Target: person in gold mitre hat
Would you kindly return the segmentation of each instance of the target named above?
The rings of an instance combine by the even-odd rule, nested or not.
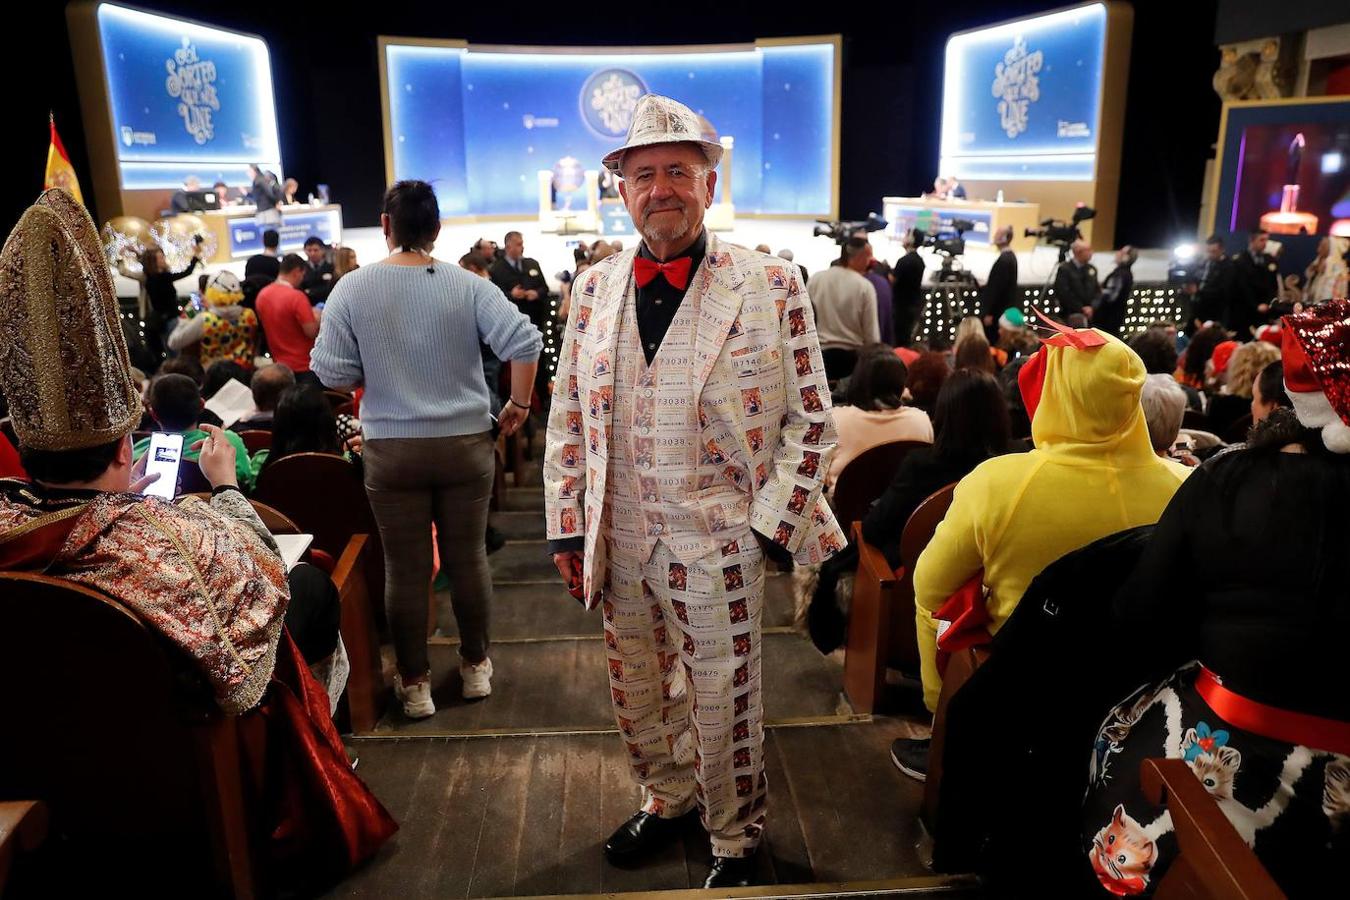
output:
[[[288,571],[275,541],[237,487],[234,449],[212,425],[200,445],[200,468],[213,488],[210,503],[190,496],[175,503],[139,493],[155,479],[133,465],[130,435],[143,412],[131,375],[110,273],[94,224],[83,207],[60,189],[51,189],[25,212],[0,251],[0,387],[8,399],[21,461],[31,480],[0,479],[0,571],[38,573],[68,580],[113,597],[183,653],[176,654],[211,691],[216,705],[226,714],[244,714],[266,699],[269,740],[301,767],[316,769],[325,794],[268,812],[283,821],[324,803],[356,809],[339,815],[343,828],[359,831],[340,838],[289,824],[277,832],[311,834],[312,849],[341,871],[373,852],[398,827],[353,773],[329,717],[315,714],[313,698],[332,711],[308,666],[346,670],[337,631],[340,606],[331,578],[304,562]],[[345,838],[342,847],[321,846]]]

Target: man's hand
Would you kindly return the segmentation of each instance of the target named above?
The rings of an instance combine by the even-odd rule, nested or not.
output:
[[[209,424],[205,424],[200,427],[208,433],[208,437],[193,444],[191,449],[199,452],[199,467],[213,489],[222,486],[238,486],[236,471],[236,454],[233,445],[228,442],[220,428]]]
[[[502,407],[498,417],[498,423],[501,433],[505,436],[509,436],[516,432],[524,423],[530,411],[517,405],[513,402],[509,402]]]
[[[583,587],[584,555],[581,551],[564,551],[552,554],[555,565],[568,589],[574,598],[584,602]]]
[[[515,299],[525,299],[526,292],[521,285],[514,285],[511,290],[511,297]]]
[[[158,472],[146,475],[145,471],[150,454],[147,450],[133,465],[131,471],[131,482],[128,488],[129,492],[140,494],[145,488],[159,480],[160,476]]]
[[[1270,308],[1270,304],[1266,303],[1261,303],[1257,305],[1257,310],[1259,314],[1266,314]]]
[[[524,298],[530,301],[536,301],[539,299],[540,295],[538,291],[533,289],[525,291]]]

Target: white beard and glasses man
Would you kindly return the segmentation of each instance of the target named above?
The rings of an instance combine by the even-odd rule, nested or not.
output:
[[[766,815],[760,649],[765,557],[817,563],[841,549],[845,539],[820,493],[836,438],[810,302],[793,264],[720,242],[703,229],[704,212],[712,203],[722,147],[703,138],[694,112],[672,99],[647,94],[639,101],[626,144],[605,158],[605,166],[623,178],[619,190],[643,240],[638,247],[605,258],[580,275],[575,283],[550,414],[544,473],[547,533],[556,566],[574,594],[589,607],[602,607],[612,705],[641,794],[641,807],[606,842],[605,853],[614,862],[632,862],[679,836],[676,822],[696,807],[711,838],[714,862],[706,886],[720,888],[750,884]]]

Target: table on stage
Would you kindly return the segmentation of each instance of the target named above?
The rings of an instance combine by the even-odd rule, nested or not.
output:
[[[282,222],[278,225],[261,225],[255,222],[256,209],[252,206],[232,206],[196,213],[216,239],[216,251],[208,263],[225,263],[262,252],[262,232],[273,227],[280,232],[280,250],[300,252],[306,239],[311,236],[318,236],[328,245],[340,243],[342,238],[342,217],[341,206],[337,204],[314,205],[295,204],[281,206]]]
[[[1035,247],[1036,239],[1024,237],[1024,229],[1038,227],[1040,219],[1039,205],[1034,203],[1000,202],[969,199],[961,200],[941,200],[925,198],[884,197],[883,202],[883,216],[888,222],[886,234],[898,241],[905,231],[918,227],[928,233],[950,230],[952,220],[958,218],[975,222],[975,229],[964,233],[967,244],[992,246],[992,233],[1005,226],[1013,226],[1012,250],[1029,251]]]

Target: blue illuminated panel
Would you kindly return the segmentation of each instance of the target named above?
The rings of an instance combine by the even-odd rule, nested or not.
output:
[[[1107,28],[1106,4],[1098,3],[951,36],[947,44],[943,107],[941,172],[970,180],[1030,180],[1089,181],[1094,178]]]
[[[244,165],[253,161],[280,175],[280,153],[268,48],[260,38],[104,3],[98,7],[97,16],[122,186],[128,189],[177,188],[187,174],[196,174],[207,185],[222,176],[232,187],[248,183]]]
[[[537,209],[537,172],[571,158],[580,169],[600,169],[600,158],[623,142],[632,105],[643,92],[674,96],[705,117],[717,135],[734,137],[732,160],[733,202],[743,212],[822,214],[830,213],[834,98],[834,44],[698,52],[619,54],[584,52],[524,53],[387,44],[385,48],[395,177],[432,180],[445,213],[532,215]],[[584,205],[586,198],[578,196],[572,205]]]
[[[231,258],[240,258],[262,252],[262,231],[275,227],[279,232],[281,250],[300,250],[309,236],[317,236],[330,245],[341,242],[342,222],[340,212],[334,208],[314,212],[284,213],[282,225],[259,225],[251,218],[231,219],[228,224],[230,251]]]

